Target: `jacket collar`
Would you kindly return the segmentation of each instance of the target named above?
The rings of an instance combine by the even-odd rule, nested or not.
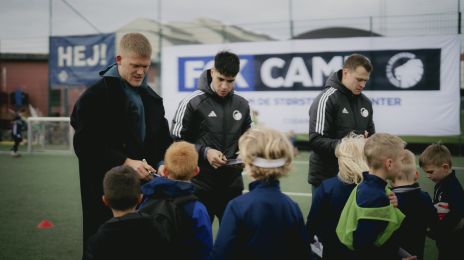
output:
[[[391,190],[396,193],[406,193],[412,191],[419,190],[421,189],[418,183],[413,183],[415,184],[392,187]]]
[[[385,188],[385,187],[387,184],[387,182],[381,178],[375,175],[371,174],[368,172],[363,172],[363,181],[366,182],[367,182],[379,187]]]
[[[455,170],[451,170],[453,171],[447,176],[441,180],[438,184],[441,185],[444,183],[446,183],[456,178],[455,175]]]
[[[185,195],[192,194],[194,190],[193,184],[189,182],[183,181],[172,180],[164,177],[157,177],[152,180],[146,184],[142,185],[141,189],[144,196],[152,196],[158,193],[172,197],[176,197]]]
[[[249,189],[250,191],[257,190],[265,188],[275,188],[279,190],[280,190],[280,185],[278,180],[275,180],[264,179],[260,180],[256,180],[250,183],[249,185]]]
[[[99,72],[99,75],[103,77],[106,81],[110,82],[109,86],[118,86],[119,89],[123,90],[124,87],[130,87],[128,83],[120,77],[119,73],[117,68],[118,68],[116,63],[114,63],[103,70]],[[140,91],[145,93],[149,96],[156,99],[161,100],[163,99],[154,91],[151,88],[147,83],[147,77],[145,77],[142,83]]]
[[[109,66],[103,70],[99,72],[99,75],[103,77],[107,77],[118,78],[124,81],[125,84],[130,88],[129,83],[128,83],[124,80],[121,77],[118,70],[118,66],[117,63],[113,63],[113,64]],[[149,87],[147,83],[147,76],[145,76],[140,87]]]
[[[138,219],[142,216],[141,215],[139,212],[131,212],[119,217],[114,217],[107,221],[107,223],[114,223],[127,220]]]
[[[106,84],[111,88],[116,88],[120,89],[121,92],[124,93],[124,83],[120,78],[112,77],[104,77],[105,81],[109,83]],[[161,101],[162,97],[157,94],[152,88],[147,85],[140,87],[140,93],[142,97],[146,95],[150,97],[159,101]],[[126,86],[129,87],[131,86]]]
[[[346,86],[342,84],[342,70],[339,70],[331,74],[327,80],[326,85],[327,87],[331,87],[335,88],[348,97],[353,98],[359,97],[355,95],[346,87]]]

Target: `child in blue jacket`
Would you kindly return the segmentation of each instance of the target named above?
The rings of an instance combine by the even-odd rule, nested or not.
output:
[[[419,157],[419,165],[427,175],[427,177],[435,183],[433,202],[438,214],[439,220],[437,225],[435,237],[437,246],[439,250],[439,260],[452,259],[463,259],[464,255],[462,249],[464,245],[464,191],[452,167],[451,154],[446,146],[438,143],[428,146]]]
[[[361,135],[354,135],[354,134],[342,139],[338,146],[336,147],[335,154],[338,160],[339,172],[336,176],[323,181],[320,186],[313,194],[313,200],[310,211],[307,218],[307,227],[310,241],[313,241],[316,235],[323,246],[323,250],[322,259],[354,259],[353,251],[350,250],[340,242],[336,234],[336,227],[343,209],[347,200],[355,186],[363,180],[362,172],[368,171],[368,166],[364,159],[364,155],[363,151],[365,142],[365,137]]]
[[[356,255],[355,259],[383,259],[388,260],[401,259],[399,252],[399,244],[395,233],[400,226],[404,218],[404,214],[399,210],[391,205],[388,196],[387,180],[393,179],[399,172],[401,168],[401,160],[403,156],[405,143],[399,137],[384,133],[376,133],[367,139],[364,149],[364,153],[370,172],[363,172],[363,180],[352,192],[342,212],[336,231],[338,237],[343,244],[354,251]],[[404,259],[415,259],[415,256],[403,258]]]
[[[280,191],[279,179],[288,174],[293,157],[293,148],[285,135],[273,129],[262,127],[256,127],[248,130],[239,140],[240,157],[245,165],[245,171],[254,181],[250,183],[249,188],[250,192],[236,198],[229,202],[226,208],[212,252],[212,259],[308,259],[310,250],[302,214],[297,204]]]
[[[152,197],[157,196],[168,197],[174,199],[183,196],[187,196],[193,194],[194,189],[193,184],[189,181],[199,172],[198,161],[198,154],[193,144],[183,141],[173,143],[167,150],[164,159],[164,167],[160,167],[163,171],[159,173],[165,177],[157,177],[142,186],[142,192],[144,196],[144,200],[138,210],[142,210],[148,200]],[[182,258],[195,259],[209,259],[209,255],[213,244],[212,237],[212,228],[208,213],[205,206],[199,200],[191,200],[182,205],[191,226],[191,230],[183,230],[183,233],[189,234],[181,244],[175,248],[176,252],[173,252],[172,257],[176,259],[175,255],[182,255]],[[156,257],[156,251],[154,256]]]
[[[422,190],[417,182],[419,175],[417,168],[414,154],[410,150],[405,150],[401,169],[398,175],[392,180],[392,190],[396,195],[398,199],[398,208],[405,214],[405,218],[398,231],[398,237],[400,246],[409,253],[417,256],[417,260],[422,260],[424,252],[425,238],[428,230],[435,230],[438,219],[438,217],[429,194]]]

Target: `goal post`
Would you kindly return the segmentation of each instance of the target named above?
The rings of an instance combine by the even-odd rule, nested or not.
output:
[[[70,117],[29,117],[27,120],[27,149],[28,153],[52,152],[57,153],[73,153],[73,147],[72,142],[74,131],[70,124]]]

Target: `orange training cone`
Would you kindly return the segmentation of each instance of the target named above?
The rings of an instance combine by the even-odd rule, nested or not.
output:
[[[51,221],[44,219],[46,220],[42,220],[37,226],[38,229],[46,229],[54,227],[54,225]]]

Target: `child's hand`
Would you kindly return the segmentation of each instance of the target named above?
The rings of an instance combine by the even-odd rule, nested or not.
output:
[[[391,205],[392,204],[394,207],[398,207],[398,202],[397,197],[394,192],[389,192],[388,197]]]

